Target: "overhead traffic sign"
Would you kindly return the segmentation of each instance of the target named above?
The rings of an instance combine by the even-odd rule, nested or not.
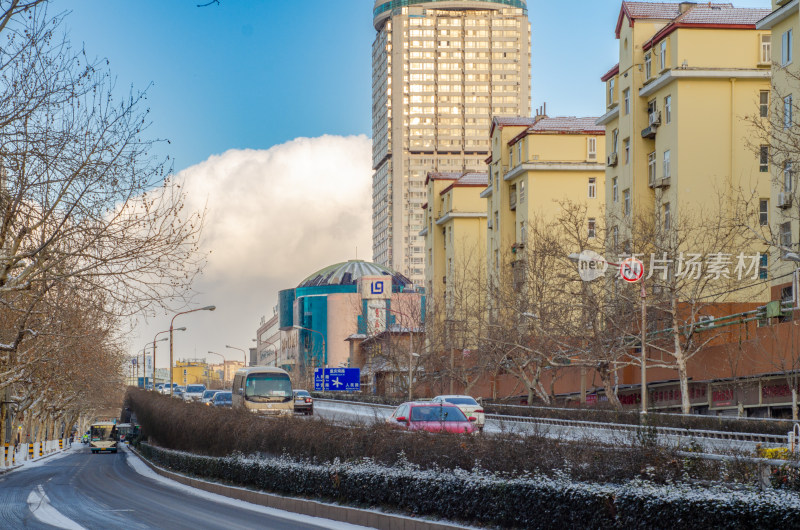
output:
[[[314,375],[314,391],[342,391],[349,392],[360,391],[360,368],[316,368]]]

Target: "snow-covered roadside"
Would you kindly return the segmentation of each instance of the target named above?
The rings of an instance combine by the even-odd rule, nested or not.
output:
[[[162,476],[156,473],[151,469],[132,451],[127,446],[123,449],[127,454],[126,461],[137,473],[175,489],[215,502],[227,504],[231,506],[258,512],[267,515],[310,525],[315,525],[333,530],[351,530],[366,529],[366,527],[310,516],[295,513],[267,507],[209,492],[191,487]],[[212,482],[194,478],[196,480],[212,484]]]
[[[17,460],[13,468],[4,468],[0,467],[0,474],[9,473],[41,466],[58,459],[72,452],[79,451],[84,447],[79,443],[73,443],[72,446],[63,449],[51,454],[38,457],[34,460]]]

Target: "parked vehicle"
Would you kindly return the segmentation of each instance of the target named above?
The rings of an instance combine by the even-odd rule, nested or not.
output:
[[[90,429],[89,442],[91,453],[106,452],[117,453],[117,436],[116,425],[112,422],[97,422],[91,425]]]
[[[388,424],[410,431],[424,430],[429,432],[474,433],[478,430],[472,422],[476,420],[473,416],[468,418],[456,405],[445,403],[434,403],[429,402],[408,402],[401,404],[387,420]]]
[[[211,400],[211,405],[217,407],[232,407],[232,391],[217,391]]]
[[[185,392],[185,387],[181,386],[175,386],[172,392],[173,397],[183,400],[183,396]]]
[[[301,412],[307,415],[313,415],[313,399],[308,391],[304,390],[293,390],[294,400],[294,408],[295,412]]]
[[[164,388],[165,384],[161,383],[159,383],[155,385],[155,390],[160,393],[162,393],[162,389]]]
[[[205,385],[201,384],[191,384],[187,385],[183,396],[184,401],[197,401],[201,399],[206,389]]]
[[[220,390],[205,390],[202,395],[200,399],[200,402],[207,405],[210,405],[213,397],[217,392],[220,392]]]
[[[286,371],[276,367],[268,367],[260,366],[240,369],[235,373],[232,390],[232,406],[267,415],[289,415],[294,413],[294,403],[291,382],[289,375]]]
[[[164,383],[162,387],[161,392],[162,394],[169,395],[170,393],[170,384],[168,383]],[[175,381],[172,385],[173,390],[179,386]]]
[[[485,416],[483,408],[475,399],[467,395],[441,395],[433,398],[432,403],[448,403],[453,404],[460,408],[466,417],[476,417],[475,424],[479,430],[483,430],[485,423]]]

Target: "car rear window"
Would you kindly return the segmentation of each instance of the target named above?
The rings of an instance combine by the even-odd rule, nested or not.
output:
[[[450,407],[433,405],[431,406],[416,406],[411,408],[411,421],[456,421],[465,422],[467,419],[458,407]]]
[[[458,405],[478,405],[477,401],[471,397],[449,397],[445,398],[446,402]]]
[[[202,385],[189,385],[186,391],[189,393],[200,393],[205,391],[205,387]]]
[[[307,391],[301,390],[295,392],[297,396],[301,396],[306,397],[310,396],[310,393]]]

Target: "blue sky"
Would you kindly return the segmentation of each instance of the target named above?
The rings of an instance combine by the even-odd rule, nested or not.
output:
[[[174,157],[177,171],[233,148],[263,149],[303,136],[371,134],[371,46],[374,36],[371,13],[373,0],[259,0],[221,0],[219,5],[195,7],[206,0],[81,0],[69,6],[57,2],[56,6],[73,10],[66,22],[75,45],[83,43],[91,56],[108,58],[120,87],[152,85],[149,96],[154,136],[170,139],[169,153]],[[546,101],[549,115],[601,115],[603,91],[599,78],[615,61],[617,46],[613,32],[621,2],[614,0],[543,1],[529,0],[529,17],[532,23],[533,108]],[[741,7],[769,7],[769,0],[741,0],[733,3]]]

